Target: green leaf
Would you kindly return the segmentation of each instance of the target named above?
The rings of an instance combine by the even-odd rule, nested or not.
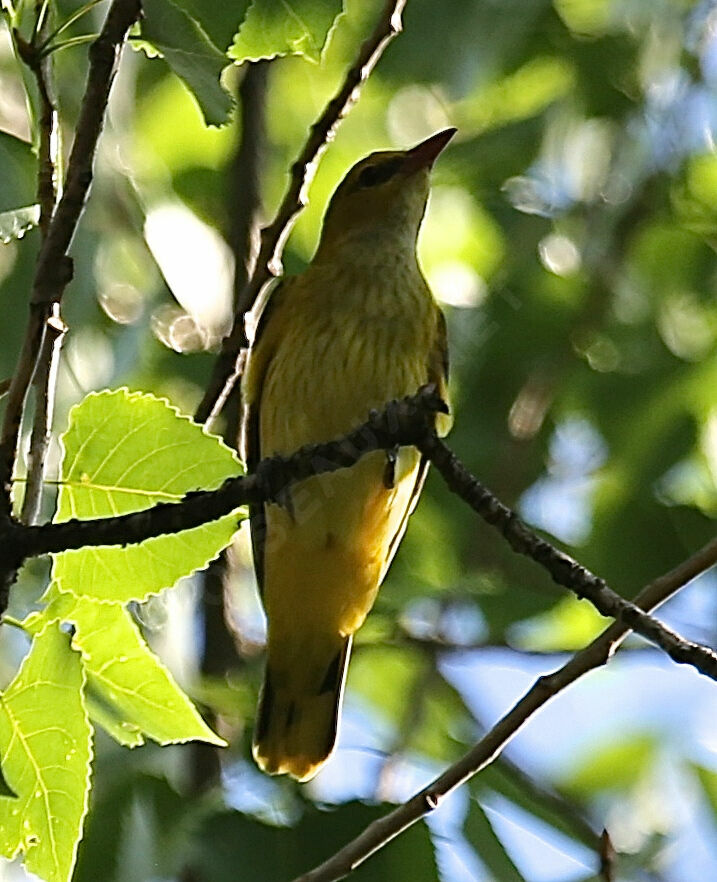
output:
[[[86,694],[86,704],[89,716],[93,723],[100,727],[123,747],[132,748],[143,745],[145,741],[142,733],[137,727],[133,727],[121,718],[113,708],[107,706],[100,696],[95,696],[92,690],[88,688]]]
[[[0,131],[0,179],[2,183],[0,190],[0,212],[11,214],[17,211],[27,211],[27,208],[18,209],[17,206],[29,206],[35,198],[36,176],[36,159],[33,153],[31,144],[8,133]]]
[[[23,237],[26,232],[39,224],[40,209],[39,205],[32,205],[26,207],[0,213],[0,243],[6,244],[14,239],[19,239]]]
[[[9,801],[0,796],[0,854],[10,859],[24,851],[26,868],[48,882],[65,882],[70,879],[86,810],[90,783],[91,729],[82,698],[84,675],[79,654],[70,649],[68,636],[56,625],[51,625],[35,638],[31,650],[0,702],[0,751],[5,776],[19,799]]]
[[[93,710],[99,710],[98,723],[109,722],[108,733],[126,746],[135,746],[143,743],[142,733],[162,745],[199,740],[222,746],[226,743],[211,731],[168,671],[150,650],[129,613],[118,604],[102,603],[53,591],[54,596],[46,610],[30,617],[30,630],[38,623],[56,620],[73,623],[75,629],[72,641],[72,647],[80,651],[93,701]]]
[[[598,744],[589,754],[562,782],[563,789],[572,794],[591,796],[597,792],[627,790],[637,785],[654,761],[657,747],[654,737],[650,734],[634,734],[611,744]]]
[[[717,772],[695,764],[691,764],[691,767],[697,776],[702,787],[703,792],[711,809],[714,818],[717,819]]]
[[[340,0],[253,0],[228,53],[236,62],[287,55],[301,55],[314,62],[319,62],[331,30],[344,8]]]
[[[212,42],[200,24],[183,10],[169,0],[146,0],[143,4],[142,36],[156,47],[161,52],[172,69],[184,82],[196,98],[208,125],[222,125],[227,122],[233,105],[232,98],[220,84],[220,75],[228,62],[227,58]]]
[[[494,830],[485,812],[476,799],[471,799],[469,811],[464,824],[464,832],[467,839],[474,847],[494,878],[506,882],[525,882],[524,878],[510,857],[504,846]]]
[[[480,775],[473,778],[469,786],[475,799],[484,798],[485,792],[491,790],[500,794],[523,810],[569,837],[594,850],[599,849],[599,837],[584,818],[584,810],[580,804],[568,799],[548,785],[539,783],[504,758],[500,757],[494,763],[482,770]]]
[[[175,4],[187,12],[191,17],[197,21],[217,47],[224,50],[230,45],[250,4],[250,0],[234,0],[230,3],[208,3],[204,0],[175,0]]]
[[[113,516],[150,507],[155,503],[180,500],[188,491],[217,488],[227,477],[240,474],[242,469],[231,449],[159,398],[122,389],[91,394],[71,410],[69,427],[62,437],[64,456],[56,520]],[[147,598],[209,563],[230,541],[237,527],[239,511],[216,521],[181,533],[153,538],[129,547],[103,547],[64,552],[54,557],[53,576],[59,590],[79,596],[120,603]]]
[[[113,781],[105,779],[103,788],[95,793],[72,882],[141,882],[145,880],[176,879],[180,878],[194,829],[207,810],[207,803],[200,799],[188,799],[176,792],[166,780],[140,770],[126,768]]]

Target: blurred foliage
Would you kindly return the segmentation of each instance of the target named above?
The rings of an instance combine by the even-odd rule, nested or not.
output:
[[[408,145],[450,123],[460,131],[438,164],[419,250],[426,275],[448,314],[456,424],[449,442],[471,469],[507,503],[628,598],[710,538],[717,505],[717,262],[717,9],[709,0],[445,0],[407,0],[404,33],[391,45],[323,159],[284,256],[286,272],[299,272],[310,260],[328,196],[350,164],[371,150]],[[515,673],[515,694],[529,676],[555,668],[554,654],[584,646],[605,624],[583,602],[566,598],[532,562],[519,559],[432,477],[370,619],[360,635],[349,678],[344,736],[333,764],[307,788],[263,779],[248,766],[251,694],[258,688],[261,623],[251,582],[246,537],[239,534],[232,558],[232,620],[241,654],[231,678],[241,682],[241,713],[226,715],[222,696],[219,731],[234,742],[226,753],[223,795],[194,806],[188,796],[187,754],[147,747],[124,753],[100,739],[95,792],[75,878],[128,882],[177,877],[189,861],[198,879],[234,878],[286,879],[326,857],[369,821],[466,749],[512,702],[510,690],[499,708],[482,704],[478,686],[449,683],[447,663],[476,663],[488,679]],[[99,154],[92,197],[72,247],[76,274],[63,305],[69,333],[60,376],[57,427],[63,429],[69,407],[92,389],[122,385],[163,395],[189,414],[200,398],[228,313],[231,296],[230,234],[238,123],[206,129],[197,103],[165,61],[125,52]],[[554,850],[576,861],[549,878],[595,878],[599,864],[589,836],[607,825],[619,852],[618,879],[688,879],[678,853],[661,848],[670,839],[690,853],[689,826],[716,842],[716,747],[682,705],[639,717],[642,696],[635,690],[631,725],[583,739],[576,722],[590,700],[560,696],[562,763],[548,767],[521,754],[537,788],[487,769],[453,818],[405,833],[356,878],[544,879]],[[264,218],[271,218],[308,127],[335,90],[382,5],[378,0],[347,0],[318,65],[290,55],[270,63],[263,184]],[[31,205],[35,186],[23,87],[6,30],[0,33],[0,212]],[[0,379],[11,374],[22,336],[38,234],[0,246]],[[197,657],[192,604],[180,590],[138,610],[140,621],[180,681],[191,684]],[[233,43],[247,5],[178,0],[170,6],[198,18],[207,37],[223,52]],[[80,45],[56,53],[54,68],[66,142],[76,118],[87,50]],[[692,638],[715,641],[715,608],[690,590],[678,624]],[[527,833],[531,857],[521,856],[490,805],[499,797],[502,807]],[[40,572],[27,568],[15,602],[30,609],[42,589]],[[68,38],[100,27],[103,3],[68,29]],[[24,647],[8,639],[0,670],[11,671]],[[717,854],[706,845],[699,877],[717,877]],[[222,73],[222,87],[236,96],[243,66]],[[667,735],[669,713],[686,717],[679,738]],[[492,665],[487,647],[500,647],[510,661]],[[59,21],[81,4],[59,0]],[[666,808],[674,796],[691,821]],[[624,668],[611,663],[629,684],[635,662]],[[688,703],[694,681],[682,671]],[[211,705],[211,689],[195,688]]]

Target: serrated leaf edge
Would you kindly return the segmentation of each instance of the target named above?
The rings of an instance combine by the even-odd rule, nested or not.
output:
[[[88,751],[81,811],[78,834],[73,844],[70,863],[71,869],[75,866],[79,844],[82,839],[84,823],[88,811],[91,786],[92,765],[94,758],[93,726],[88,714],[85,698],[85,690],[87,683],[87,677],[84,665],[80,662],[80,704],[88,738]],[[0,702],[11,724],[13,738],[17,737],[33,768],[36,780],[35,787],[40,787],[43,792],[48,819],[52,817],[47,804],[47,794],[32,754],[26,747],[19,728],[5,700],[5,696],[22,672],[32,652],[32,647],[23,660],[7,688],[0,695]],[[57,855],[52,823],[48,820],[48,826],[52,839],[52,853],[56,876],[61,877],[59,861]],[[10,858],[11,860],[22,853],[26,861],[30,850],[21,840]],[[33,645],[36,638],[43,635],[48,629],[59,622],[59,618],[53,618],[33,636]],[[68,650],[81,656],[68,638]]]

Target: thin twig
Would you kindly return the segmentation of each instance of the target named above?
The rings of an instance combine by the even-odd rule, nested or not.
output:
[[[567,663],[550,675],[539,678],[531,688],[513,707],[469,752],[408,801],[370,825],[358,836],[321,865],[297,878],[292,882],[334,882],[347,876],[368,858],[410,826],[434,810],[445,797],[492,762],[525,724],[532,715],[560,692],[588,672],[605,664],[629,632],[629,628],[616,621],[587,647],[574,655]],[[642,609],[649,610],[659,605],[697,576],[717,563],[717,538],[674,569],[647,586],[638,594],[636,601]]]
[[[40,515],[47,461],[47,454],[50,440],[54,410],[57,379],[62,344],[67,328],[59,315],[59,304],[54,304],[53,315],[47,320],[33,381],[35,392],[35,406],[27,466],[28,475],[20,520],[25,524],[37,524]]]
[[[361,46],[356,60],[348,72],[339,90],[311,128],[309,136],[299,156],[292,166],[289,184],[272,224],[262,229],[260,247],[255,270],[240,299],[231,332],[224,340],[205,394],[197,412],[197,421],[210,423],[221,411],[232,388],[239,376],[237,364],[242,350],[248,345],[244,323],[244,313],[251,308],[263,287],[272,277],[280,274],[283,249],[296,217],[306,203],[305,194],[314,172],[319,158],[332,138],[342,118],[346,116],[358,99],[361,89],[389,43],[399,34],[402,28],[401,16],[407,0],[388,0],[372,33]]]
[[[37,354],[32,382],[35,389],[33,422],[27,467],[28,475],[21,515],[22,523],[31,524],[36,523],[40,512],[47,453],[54,410],[56,381],[61,344],[66,328],[59,315],[59,304],[45,305],[45,318],[40,347]],[[40,98],[41,110],[39,120],[39,150],[37,180],[37,196],[40,207],[39,225],[42,241],[47,239],[61,183],[58,172],[59,138],[56,107],[52,98],[53,85],[52,72],[53,60],[51,56],[41,56],[36,43],[45,39],[50,25],[47,7],[36,3],[38,19],[31,43],[25,46],[24,58],[34,74]]]
[[[90,63],[87,82],[68,166],[66,188],[49,224],[37,261],[30,304],[30,314],[21,351],[11,383],[0,433],[0,524],[11,519],[11,482],[24,403],[40,347],[50,304],[60,301],[64,290],[72,276],[72,264],[67,253],[78,223],[92,179],[94,157],[103,122],[111,85],[115,73],[119,48],[127,31],[140,14],[140,0],[113,0],[101,33],[89,50]],[[5,584],[12,574],[2,573],[1,583]]]
[[[391,448],[398,444],[412,444],[427,431],[429,415],[446,408],[433,387],[425,387],[417,395],[393,402],[381,412],[373,412],[367,422],[335,441],[305,446],[290,457],[271,457],[260,462],[254,474],[227,479],[217,490],[190,492],[178,503],[159,503],[145,510],[114,517],[91,519],[75,519],[32,526],[13,523],[0,533],[0,558],[7,556],[20,563],[27,557],[101,545],[130,544],[196,527],[229,514],[247,504],[286,500],[288,487],[294,482],[311,476],[352,466],[367,452]]]
[[[29,47],[30,51],[27,60],[33,72],[39,93],[41,110],[38,122],[39,130],[39,146],[37,188],[37,196],[40,207],[39,226],[43,240],[46,238],[55,208],[57,196],[56,187],[56,167],[58,152],[57,112],[51,95],[52,85],[52,66],[53,62],[51,57],[40,57],[34,47]],[[42,24],[37,32],[37,36],[41,38],[50,24],[46,15]]]
[[[240,118],[240,140],[231,165],[229,187],[229,223],[228,238],[235,260],[233,287],[233,315],[243,315],[252,304],[246,305],[244,300],[250,279],[255,270],[260,238],[261,187],[260,181],[266,144],[266,96],[270,61],[247,62],[238,89],[238,102]],[[238,449],[241,406],[238,388],[234,387],[226,400],[223,438],[232,448]],[[195,416],[196,421],[203,422],[200,404]]]
[[[40,102],[40,112],[38,120],[39,141],[37,179],[37,197],[40,207],[39,227],[43,242],[46,240],[56,203],[56,166],[58,135],[56,110],[51,95],[51,75],[52,59],[39,56],[34,41],[44,34],[48,26],[47,17],[39,7],[32,42],[27,42],[17,30],[13,31],[13,38],[20,56],[33,73],[37,85]],[[6,408],[6,418],[17,419],[15,446],[27,389],[36,368],[38,355],[45,332],[45,324],[49,316],[47,308],[34,310],[31,314],[15,376],[8,387],[9,396]],[[0,511],[4,517],[10,517],[11,503],[9,483],[7,479],[0,488]],[[20,380],[13,391],[13,381],[16,377]]]
[[[604,829],[601,838],[600,858],[601,864],[600,869],[604,882],[615,882],[615,871],[616,853],[607,829]]]
[[[11,521],[12,502],[11,497],[12,475],[26,392],[33,374],[45,327],[45,306],[31,305],[29,318],[20,354],[7,393],[7,398],[0,437],[0,523],[7,524]]]

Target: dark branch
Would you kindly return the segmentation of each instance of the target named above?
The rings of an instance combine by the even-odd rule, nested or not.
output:
[[[601,864],[601,872],[604,882],[615,882],[615,868],[616,852],[606,828],[602,833],[601,840],[600,858]]]
[[[55,388],[61,343],[66,329],[59,315],[59,303],[44,305],[44,324],[40,347],[37,353],[32,381],[34,388],[34,408],[30,446],[27,461],[27,479],[21,514],[22,522],[28,524],[36,523],[40,512],[55,398]],[[46,7],[38,5],[36,11],[42,20],[38,20],[30,44],[24,43],[23,58],[34,74],[40,98],[39,143],[37,178],[37,196],[40,207],[39,227],[43,243],[48,236],[57,200],[58,149],[57,112],[52,96],[54,91],[53,76],[53,59],[51,55],[42,55],[36,44],[48,35],[49,17]],[[20,44],[23,38],[16,33],[15,39]]]
[[[299,156],[292,166],[289,185],[274,219],[271,224],[262,230],[260,247],[255,270],[239,300],[232,330],[224,340],[205,394],[197,412],[197,419],[201,422],[211,421],[221,410],[238,376],[236,366],[241,350],[248,346],[244,324],[244,313],[251,308],[264,285],[281,271],[281,258],[284,246],[297,215],[305,205],[305,192],[309,184],[318,159],[333,136],[338,125],[358,99],[362,87],[387,46],[402,29],[401,16],[407,0],[388,0],[374,30],[361,46],[356,60],[348,72],[339,90],[311,128],[309,136]]]
[[[37,196],[40,207],[39,227],[44,240],[47,235],[56,204],[56,169],[57,113],[51,96],[52,82],[52,56],[42,57],[33,46],[27,46],[27,55],[23,57],[33,71],[40,96],[39,141]],[[46,29],[44,25],[37,35],[41,37]],[[21,39],[18,34],[15,39]]]

